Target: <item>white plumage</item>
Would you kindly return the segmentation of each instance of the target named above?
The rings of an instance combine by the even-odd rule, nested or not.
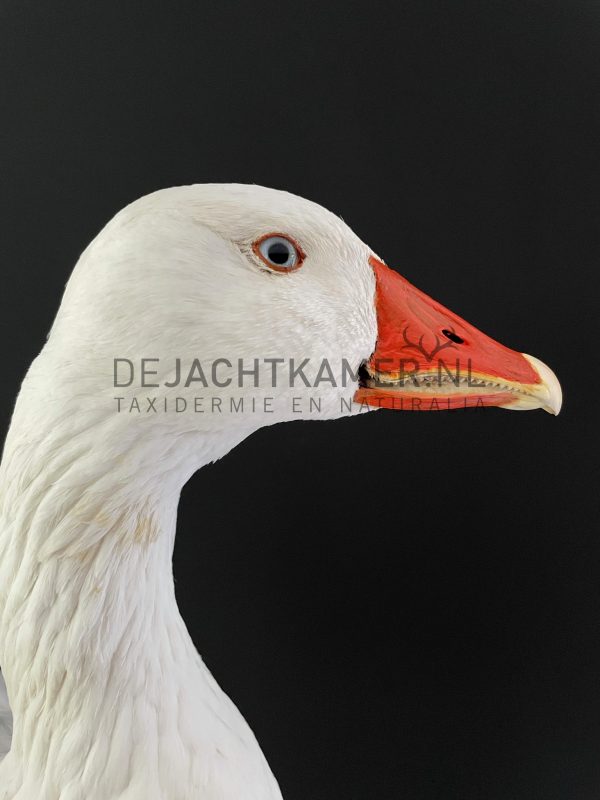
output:
[[[341,220],[315,204],[288,194],[253,186],[208,185],[169,189],[141,199],[119,213],[83,253],[68,284],[47,344],[28,372],[18,399],[0,468],[0,660],[15,718],[12,749],[0,765],[0,800],[276,800],[281,794],[251,730],[202,662],[179,615],[174,594],[171,561],[180,488],[199,467],[222,456],[259,426],[298,417],[286,401],[275,405],[274,412],[203,414],[116,414],[115,393],[129,398],[137,390],[113,388],[113,358],[159,358],[157,382],[172,377],[173,359],[314,358],[305,371],[312,378],[323,356],[339,371],[342,357],[356,368],[375,348],[374,276],[368,262],[370,251]],[[310,255],[301,271],[287,275],[268,274],[251,251],[252,240],[274,230],[289,233]],[[275,393],[280,401],[310,394],[308,387],[278,384],[234,390],[258,398]],[[345,388],[322,387],[322,418],[341,416],[340,397],[351,397],[356,385]],[[184,535],[202,536],[201,523]],[[181,389],[161,389],[162,394],[173,398]]]
[[[8,698],[4,681],[0,674],[0,760],[5,756],[9,749],[12,733],[12,717],[9,705]]]

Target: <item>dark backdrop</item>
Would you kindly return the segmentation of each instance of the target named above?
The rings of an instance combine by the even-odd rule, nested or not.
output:
[[[2,387],[0,411],[3,430],[25,369],[44,341],[71,267],[88,241],[120,207],[142,194],[167,185],[211,181],[254,182],[287,189],[334,209],[380,254],[422,288],[504,343],[544,358],[558,373],[567,396],[561,417],[493,410],[430,414],[380,412],[349,421],[278,426],[258,433],[222,461],[196,475],[183,492],[175,562],[179,602],[196,644],[220,682],[250,721],[288,800],[435,800],[594,800],[600,796],[600,551],[598,513],[596,336],[597,322],[600,9],[598,2],[484,1],[338,2],[54,2],[3,0],[0,4],[1,275]]]

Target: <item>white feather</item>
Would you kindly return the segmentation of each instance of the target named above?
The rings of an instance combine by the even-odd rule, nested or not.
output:
[[[6,755],[10,748],[12,732],[12,718],[5,683],[0,673],[0,760]]]
[[[15,719],[11,750],[0,765],[0,800],[277,800],[282,795],[255,738],[235,706],[218,686],[195,649],[176,606],[171,561],[180,488],[199,467],[221,457],[257,427],[299,417],[292,407],[292,397],[308,398],[315,390],[280,382],[235,390],[246,397],[276,397],[273,412],[204,414],[116,414],[113,358],[157,358],[157,383],[173,377],[174,359],[311,358],[306,373],[313,379],[323,357],[329,360],[339,384],[319,386],[322,419],[353,413],[340,404],[357,386],[342,387],[342,358],[357,368],[375,345],[374,277],[367,260],[371,252],[340,219],[309,201],[256,186],[210,185],[174,188],[145,197],[120,212],[83,253],[68,284],[48,342],[28,372],[19,395],[0,468],[0,659]],[[297,239],[308,256],[302,269],[290,275],[267,274],[251,251],[252,240],[275,230]],[[142,390],[133,386],[117,390],[128,403],[135,394],[160,394],[173,401],[181,388]],[[202,519],[185,536],[202,536]],[[212,388],[210,394],[225,397],[229,390]]]

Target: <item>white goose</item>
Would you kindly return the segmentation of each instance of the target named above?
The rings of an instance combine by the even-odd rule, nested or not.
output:
[[[353,414],[365,404],[424,409],[478,404],[559,411],[561,390],[553,373],[538,360],[504,348],[423,294],[377,259],[341,220],[318,205],[286,193],[255,186],[201,185],[169,189],[144,197],[118,213],[83,253],[70,279],[49,339],[24,380],[6,441],[0,473],[0,661],[14,718],[11,749],[0,764],[0,800],[271,800],[282,795],[249,726],[203,664],[179,615],[174,592],[171,561],[180,488],[198,468],[224,455],[258,426],[299,418],[298,410],[319,396],[321,419]],[[189,387],[182,385],[195,358],[216,368],[209,389],[203,387],[196,364]],[[127,387],[114,387],[115,358],[127,371]],[[469,373],[456,379],[441,362],[454,366],[456,358]],[[173,411],[176,396],[190,400],[186,412]],[[241,388],[236,385],[240,358],[248,371]],[[364,361],[369,371],[365,382],[353,375]],[[10,724],[5,713],[0,732],[8,743]],[[251,374],[256,357],[260,360],[258,387]],[[231,396],[246,401],[243,410],[229,406]],[[210,413],[209,399],[222,399],[222,408]],[[145,407],[145,397],[158,397],[157,410]],[[204,413],[188,407],[201,394]],[[141,358],[156,359],[145,363],[144,386],[140,386]],[[310,386],[293,370],[308,358],[302,371]]]

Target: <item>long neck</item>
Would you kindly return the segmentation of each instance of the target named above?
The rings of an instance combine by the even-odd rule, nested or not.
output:
[[[36,437],[26,445],[8,441],[0,479],[2,526],[0,533],[0,661],[15,718],[11,752],[0,767],[0,777],[8,781],[7,799],[27,785],[39,798],[55,798],[71,783],[89,800],[119,796],[175,798],[212,797],[198,792],[213,783],[219,792],[230,786],[233,798],[254,782],[258,787],[256,797],[281,797],[257,744],[243,718],[213,680],[196,651],[178,611],[175,598],[171,562],[180,487],[197,465],[184,451],[176,462],[167,457],[174,449],[167,444],[124,442],[117,448],[100,448],[107,431],[82,444],[77,436],[57,447],[51,437]],[[221,763],[225,754],[239,764],[239,776],[232,779]],[[162,475],[156,472],[156,463],[171,465]],[[112,452],[102,464],[99,452]]]

